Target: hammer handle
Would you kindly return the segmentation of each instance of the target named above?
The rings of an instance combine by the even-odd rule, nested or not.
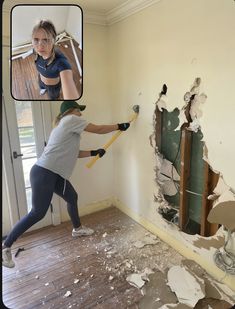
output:
[[[112,137],[102,148],[106,150],[120,135],[123,131],[120,131],[119,129],[119,131],[115,133]],[[86,166],[89,168],[93,166],[98,159],[100,158],[99,155],[96,155],[92,160],[91,158],[90,162],[88,162]],[[130,122],[131,122],[136,119],[138,114],[136,113],[135,112],[129,121]]]

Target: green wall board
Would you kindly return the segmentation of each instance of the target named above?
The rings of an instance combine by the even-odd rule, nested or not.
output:
[[[178,127],[179,123],[179,118],[178,120],[179,113],[179,109],[175,108],[172,112],[168,112],[168,111],[164,109],[163,111],[162,118],[162,133],[161,152],[164,157],[165,158],[170,161],[173,162],[175,161],[174,165],[179,175],[180,171],[180,132],[179,130],[175,131],[174,130]],[[169,196],[165,195],[165,199],[173,206],[179,208],[179,193],[177,193],[177,194],[173,196]]]
[[[200,194],[198,195],[192,194],[188,192],[189,218],[194,221],[200,224],[201,213],[202,197],[204,182],[204,175],[203,168],[204,170],[203,151],[203,144],[202,139],[203,135],[200,130],[196,133],[192,131],[191,157],[190,176],[187,188],[186,189],[193,192]],[[162,128],[161,151],[162,155],[168,160],[174,162],[174,166],[180,176],[180,140],[181,132],[180,130],[174,131],[179,125],[179,109],[175,108],[171,113],[164,109],[162,115]],[[179,208],[179,192],[175,196],[170,196],[164,195],[165,199],[174,207]]]

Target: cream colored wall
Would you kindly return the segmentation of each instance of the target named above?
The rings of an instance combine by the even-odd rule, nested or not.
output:
[[[183,233],[179,233],[163,220],[156,210],[157,205],[153,200],[153,195],[156,190],[154,169],[156,164],[154,151],[149,142],[149,137],[153,132],[153,117],[156,101],[164,83],[168,86],[167,98],[171,111],[176,107],[181,108],[184,104],[183,96],[191,87],[196,77],[201,77],[202,83],[200,90],[205,93],[208,97],[203,107],[202,130],[209,153],[209,159],[213,168],[223,174],[225,182],[235,190],[235,177],[233,165],[235,154],[234,141],[235,137],[234,106],[235,100],[234,83],[235,61],[234,53],[235,47],[234,33],[235,25],[235,1],[205,0],[180,0],[174,1],[164,0],[141,11],[116,24],[112,25],[109,30],[109,50],[111,56],[110,73],[112,97],[114,101],[113,112],[113,120],[124,119],[130,112],[132,104],[140,104],[140,113],[138,119],[126,133],[122,140],[113,146],[114,156],[114,195],[118,198],[117,205],[140,222],[150,222],[152,231],[156,230],[160,236],[191,258],[192,252],[196,252],[195,256],[201,264],[214,274],[216,268],[213,261],[214,247],[209,250],[194,247],[193,242],[194,237],[189,237]],[[227,283],[234,286],[232,280],[228,279]],[[190,247],[189,254],[185,253]]]
[[[108,85],[108,64],[107,59],[108,55],[107,42],[107,28],[102,26],[84,24],[84,37],[83,44],[84,54],[83,58],[84,62],[83,93],[82,98],[77,102],[88,105],[86,109],[83,113],[83,117],[89,122],[97,124],[108,124],[112,123],[111,111],[112,105],[110,98],[110,91]],[[112,149],[109,149],[103,158],[99,159],[93,167],[89,169],[85,165],[91,158],[79,159],[70,180],[79,194],[79,207],[83,209],[87,205],[105,200],[109,198],[113,195],[113,170]],[[111,134],[100,135],[83,132],[81,142],[81,149],[87,150],[100,148],[111,138]],[[68,220],[67,210],[62,202],[61,212],[62,210],[62,221]],[[53,105],[53,115],[55,116],[59,110],[59,104]]]
[[[113,119],[122,118],[129,113],[131,105],[140,104],[140,113],[139,118],[120,143],[115,145],[114,152],[115,195],[119,197],[125,204],[153,220],[154,218],[148,216],[149,209],[154,189],[154,174],[153,170],[155,165],[153,151],[149,144],[148,136],[153,132],[152,119],[156,101],[163,84],[166,83],[168,87],[167,97],[171,108],[184,106],[183,96],[190,88],[196,76],[201,77],[202,81],[202,90],[207,94],[208,98],[203,108],[202,129],[209,152],[209,158],[213,167],[221,172],[228,185],[235,188],[235,174],[231,165],[235,156],[235,149],[233,142],[235,137],[234,106],[235,99],[234,84],[235,59],[234,55],[235,43],[233,39],[235,26],[235,6],[233,1],[210,0],[206,1],[179,0],[175,1],[164,0],[112,26],[109,31],[109,49],[112,56],[112,68],[111,75],[113,84],[112,95],[115,104],[114,108]]]

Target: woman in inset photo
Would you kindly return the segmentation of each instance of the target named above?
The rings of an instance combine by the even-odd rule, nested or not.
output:
[[[33,48],[35,55],[35,62],[36,68],[38,72],[38,78],[40,91],[40,95],[43,95],[46,91],[51,100],[57,100],[60,95],[60,91],[62,90],[63,99],[74,100],[80,98],[73,79],[73,74],[71,66],[68,60],[61,51],[58,50],[55,45],[57,33],[55,28],[52,22],[48,20],[42,20],[33,28],[32,35],[32,42]]]

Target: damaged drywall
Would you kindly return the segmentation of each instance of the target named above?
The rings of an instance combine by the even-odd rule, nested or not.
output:
[[[197,77],[189,91],[187,91],[183,97],[185,104],[178,114],[178,125],[175,127],[171,127],[171,120],[166,122],[165,126],[176,132],[180,130],[181,134],[176,157],[171,161],[163,155],[161,137],[157,137],[156,133],[161,135],[165,132],[162,122],[162,116],[166,111],[169,112],[167,98],[167,87],[165,84],[156,103],[156,107],[154,117],[155,139],[155,143],[153,143],[153,136],[151,139],[151,146],[155,149],[156,161],[156,166],[155,170],[156,174],[157,191],[155,195],[155,200],[158,205],[158,213],[169,222],[179,225],[179,205],[172,205],[168,197],[173,197],[180,192],[180,173],[182,161],[179,170],[179,162],[176,170],[175,165],[181,142],[182,130],[192,131],[194,134],[200,132],[200,120],[203,114],[202,109],[207,97],[206,93],[200,92],[201,78]],[[217,234],[207,240],[207,238],[198,237],[192,242],[196,247],[213,252],[215,264],[223,270],[232,274],[235,273],[235,234],[235,196],[234,192],[224,181],[221,173],[219,173],[211,167],[208,157],[208,150],[204,140],[202,140],[202,152],[201,161],[207,163],[212,172],[219,174],[219,180],[212,194],[204,197],[213,202],[207,204],[213,206],[206,218],[210,223],[221,225],[226,229],[221,237]],[[198,205],[202,206],[202,197],[205,189],[204,187],[202,192],[186,190],[188,196],[198,195]],[[192,234],[199,234],[200,230],[196,227],[194,233],[189,230],[183,230],[187,233]],[[229,256],[225,255],[224,251],[229,252]],[[205,177],[202,169],[202,177]],[[160,124],[156,125],[159,120]]]
[[[234,232],[235,230],[235,195],[233,191],[224,181],[222,177],[220,177],[217,185],[214,190],[212,195],[208,196],[208,199],[210,199],[214,201],[213,203],[213,207],[210,212],[208,216],[208,221],[212,223],[217,223],[221,224],[226,227],[226,228],[232,232]]]
[[[159,168],[157,172],[157,177],[159,185],[161,186],[163,195],[167,195],[171,196],[175,195],[178,191],[177,187],[179,180],[180,182],[180,177],[172,163],[168,160],[163,158],[163,156],[159,155]]]
[[[156,165],[156,181],[159,187],[159,191],[155,197],[158,202],[160,213],[168,213],[169,221],[178,223],[177,220],[172,220],[176,213],[170,209],[173,209],[166,200],[166,196],[173,196],[177,194],[180,188],[179,184],[180,180],[180,176],[174,166],[175,162],[171,162],[165,158],[159,150],[155,143]],[[207,97],[205,93],[200,93],[200,88],[201,80],[198,76],[194,81],[194,82],[189,91],[185,93],[184,98],[185,104],[181,110],[178,117],[179,119],[179,125],[173,131],[181,130],[184,125],[187,124],[187,130],[197,132],[200,128],[200,119],[202,116],[202,106],[205,102]],[[162,90],[159,95],[159,98],[156,103],[156,109],[162,111],[167,108],[167,87],[164,83]],[[215,216],[217,211],[214,209],[208,218],[209,221],[212,220],[217,223],[224,224],[217,219],[220,215],[219,209],[225,204],[222,204],[218,209],[218,215],[216,220]],[[203,157],[204,161],[208,157],[206,145],[204,143],[203,152]],[[220,199],[216,202],[221,202],[222,192],[217,192],[215,190],[216,198],[219,193]],[[191,194],[203,195],[200,193],[187,191]],[[235,196],[232,191],[231,194],[230,199]],[[233,208],[233,206],[227,204],[226,207]],[[232,217],[227,219],[235,222]],[[229,196],[227,196],[225,200],[229,200]],[[157,121],[155,116],[154,121]],[[231,224],[228,225],[231,229]],[[212,198],[210,195],[209,199]]]

